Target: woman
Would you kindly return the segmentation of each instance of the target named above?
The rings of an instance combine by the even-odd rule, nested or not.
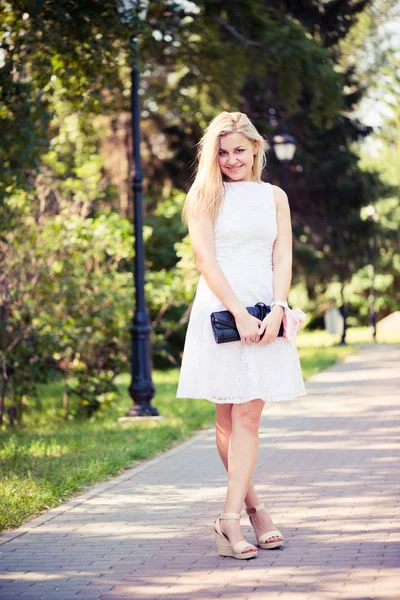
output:
[[[245,114],[223,112],[210,123],[199,145],[199,161],[197,174],[183,207],[182,218],[188,224],[191,243],[200,277],[188,324],[177,392],[177,398],[203,398],[216,403],[216,441],[219,454],[228,474],[228,486],[224,510],[213,524],[219,554],[240,559],[254,558],[257,554],[257,547],[245,541],[239,523],[241,509],[244,501],[260,548],[276,548],[283,544],[283,536],[275,527],[253,485],[252,476],[257,461],[259,444],[258,435],[260,419],[265,402],[286,400],[306,394],[296,347],[286,338],[277,336],[287,304],[286,299],[290,288],[292,265],[292,246],[290,212],[287,196],[282,189],[260,181],[265,161],[266,142]],[[210,313],[228,309],[234,316],[241,340],[217,345],[212,332]],[[261,301],[268,305],[274,302],[270,313],[262,321],[251,315],[245,308]]]

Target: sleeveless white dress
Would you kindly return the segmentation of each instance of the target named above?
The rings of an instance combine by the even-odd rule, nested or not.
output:
[[[282,401],[306,394],[296,344],[278,336],[273,342],[263,345],[238,341],[217,344],[213,336],[210,318],[211,312],[227,309],[211,291],[201,273],[199,280],[187,328],[176,397],[206,399],[215,403],[242,403],[255,399],[267,401]],[[252,182],[224,183],[225,192],[220,211],[214,226],[216,260],[227,278],[233,290],[244,306],[251,306],[261,301],[268,305],[274,299],[272,253],[277,233],[276,208],[271,184]]]

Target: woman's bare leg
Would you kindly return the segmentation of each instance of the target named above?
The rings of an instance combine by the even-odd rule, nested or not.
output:
[[[222,462],[227,472],[228,470],[228,456],[229,448],[232,432],[232,424],[231,413],[233,404],[216,404],[216,442],[218,451]],[[247,507],[254,507],[261,503],[261,500],[257,493],[252,481],[250,481],[245,499],[245,503]]]
[[[216,404],[216,440],[218,452],[226,470],[228,471],[228,462],[229,450],[232,433],[232,404]],[[272,530],[276,528],[271,518],[265,510],[252,515],[252,521],[256,531],[257,538],[267,531]],[[253,482],[250,481],[245,498],[245,503],[247,507],[253,507],[258,505],[262,501],[256,491]],[[276,539],[271,538],[267,541],[274,541],[284,539],[280,537],[276,537]],[[237,539],[243,539],[243,536],[239,538]]]
[[[264,402],[260,398],[245,403],[232,405],[231,410],[232,431],[228,449],[228,488],[224,512],[240,513],[242,508],[257,460],[259,443],[258,434],[259,424]],[[228,537],[232,545],[244,538],[238,520],[221,520],[221,529]],[[253,550],[254,546],[250,545],[244,552]]]

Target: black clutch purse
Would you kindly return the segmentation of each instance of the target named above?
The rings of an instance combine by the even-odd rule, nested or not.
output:
[[[216,342],[218,343],[222,343],[240,340],[240,336],[236,326],[235,318],[229,310],[224,310],[211,313],[210,317],[213,334]],[[251,315],[261,320],[262,320],[271,312],[271,307],[262,302],[258,302],[256,305],[245,308]],[[284,332],[283,322],[281,322],[280,328],[278,333],[278,337],[282,337]],[[264,335],[265,331],[260,337],[261,340]]]

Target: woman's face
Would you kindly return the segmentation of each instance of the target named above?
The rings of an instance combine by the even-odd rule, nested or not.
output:
[[[229,133],[221,137],[219,142],[218,161],[220,169],[226,180],[235,182],[240,181],[249,181],[253,180],[252,171],[254,156],[257,150],[256,144],[252,142],[244,135],[240,133]]]

